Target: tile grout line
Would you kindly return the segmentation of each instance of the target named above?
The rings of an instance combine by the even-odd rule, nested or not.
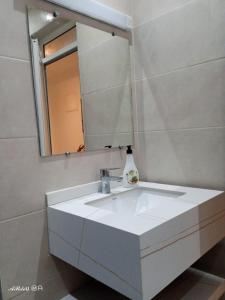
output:
[[[129,83],[122,84],[118,84],[110,86],[106,88],[101,89],[99,88],[95,90],[91,90],[83,93],[82,96],[88,96],[93,95],[98,93],[99,94],[104,93],[108,91],[115,90],[121,88],[127,88],[131,86],[131,82],[127,82]],[[131,64],[127,65],[130,66],[130,65]]]
[[[225,60],[225,56],[221,56],[221,57],[214,58],[198,62],[199,63],[191,64],[182,67],[178,67],[170,71],[163,73],[155,74],[157,75],[148,76],[141,78],[136,78],[134,79],[135,83],[137,83],[143,81],[149,80],[162,77],[179,72],[187,70],[193,68],[195,68],[202,65],[208,64],[222,60]]]
[[[4,140],[17,139],[35,139],[39,137],[37,136],[29,136],[25,137],[27,136],[23,136],[21,137],[0,137],[0,140]]]
[[[41,210],[36,210],[25,214],[16,216],[12,218],[6,219],[4,219],[0,220],[0,224],[4,224],[6,223],[15,221],[24,217],[30,216],[36,214],[40,214],[38,213],[44,212],[47,210],[45,209],[39,209]]]
[[[30,63],[30,59],[28,58],[29,59],[25,59],[13,57],[2,55],[0,55],[0,59],[11,60],[23,62]]]
[[[219,129],[225,129],[225,125],[223,126],[215,126],[203,127],[199,127],[183,128],[167,129],[150,130],[145,130],[135,131],[136,134],[145,133],[149,133],[166,132],[176,132],[189,131],[202,130]]]
[[[142,26],[144,26],[149,23],[156,21],[156,20],[162,18],[160,17],[168,16],[166,15],[171,14],[181,9],[182,9],[187,6],[194,3],[194,2],[198,2],[200,0],[190,0],[190,1],[182,5],[174,7],[172,10],[168,10],[167,12],[162,13],[155,17],[153,17],[147,20],[142,23],[137,24],[139,25],[133,26],[133,30],[137,29]]]
[[[108,33],[109,35],[105,40],[96,44],[96,45],[89,48],[87,49],[89,50],[80,50],[80,56],[83,56],[89,54],[89,52],[93,52],[93,49],[94,51],[97,47],[98,48],[103,45],[104,47],[104,44],[108,43],[109,41],[113,40],[113,39],[112,35],[108,32],[104,32],[107,34]],[[79,44],[79,41],[78,42]]]
[[[92,136],[98,136],[96,137],[101,136],[107,137],[108,136],[113,136],[124,135],[133,134],[133,131],[129,131],[131,132],[117,132],[113,133],[115,132],[109,133],[101,133],[101,132],[98,134],[87,134],[85,135],[89,137]]]

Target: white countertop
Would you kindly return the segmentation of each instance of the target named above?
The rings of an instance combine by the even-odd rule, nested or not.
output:
[[[169,221],[182,214],[205,203],[209,200],[222,194],[223,192],[221,191],[193,188],[152,183],[140,182],[139,187],[152,189],[172,191],[183,193],[185,195],[180,196],[171,203],[166,203],[160,211],[156,209],[147,211],[137,215],[132,215],[121,213],[115,213],[111,211],[96,207],[86,204],[92,201],[101,199],[131,190],[120,186],[112,189],[112,194],[106,195],[97,192],[69,200],[49,206],[57,210],[61,211],[84,218],[109,226],[137,235],[141,235],[158,226]],[[196,215],[196,224],[199,223],[199,216]],[[52,197],[52,193],[50,193]]]

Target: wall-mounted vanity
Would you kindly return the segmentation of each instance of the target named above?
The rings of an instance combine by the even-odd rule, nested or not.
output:
[[[194,263],[217,243],[225,237],[225,194],[220,191],[201,189],[141,182],[138,188],[129,190],[118,185],[112,189],[112,194],[108,196],[98,193],[98,183],[94,182],[89,184],[58,191],[47,194],[48,206],[48,223],[50,247],[51,253],[114,289],[133,300],[150,300]],[[225,292],[225,286],[223,281],[222,293]]]
[[[56,6],[49,5],[46,11],[42,8],[32,6],[28,8],[29,33],[31,49],[35,94],[41,156],[47,156],[74,153],[78,152],[121,147],[133,144],[133,132],[131,90],[130,32],[126,31],[86,18]]]

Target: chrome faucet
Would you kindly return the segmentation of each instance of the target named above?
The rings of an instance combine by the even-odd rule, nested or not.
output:
[[[108,169],[100,169],[100,178],[101,180],[99,192],[103,193],[104,194],[110,194],[111,192],[110,181],[116,181],[120,182],[122,181],[122,177],[116,176],[110,176],[110,171],[117,170],[121,168],[110,168]]]

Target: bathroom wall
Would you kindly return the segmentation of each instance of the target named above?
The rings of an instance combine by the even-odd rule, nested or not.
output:
[[[99,179],[99,168],[122,165],[120,151],[102,151],[73,155],[67,159],[63,156],[43,159],[39,157],[37,130],[35,114],[30,61],[27,33],[26,19],[25,12],[17,9],[13,0],[0,0],[0,34],[1,38],[0,50],[0,163],[0,273],[5,299],[26,300],[42,299],[47,300],[58,300],[70,291],[75,289],[87,279],[82,273],[51,257],[48,253],[48,247],[45,202],[45,192],[91,181]],[[39,293],[31,292],[9,291],[8,289],[14,286],[29,286],[33,284],[42,284],[44,291]]]
[[[96,0],[99,2],[103,4],[109,5],[110,6],[115,9],[120,11],[125,14],[130,15],[131,15],[131,0]]]
[[[89,150],[103,148],[109,145],[114,147],[119,145],[123,146],[133,144],[133,132],[131,108],[131,84],[130,45],[128,40],[104,31],[78,23],[77,26],[77,33],[79,65],[81,85],[82,107],[84,121],[85,145]]]
[[[134,21],[135,75],[135,89],[138,121],[136,125],[136,151],[138,163],[142,179],[159,182],[225,190],[225,75],[225,49],[224,45],[225,35],[225,1],[221,0],[132,0]],[[225,277],[225,242],[222,242],[199,262],[197,266]]]

